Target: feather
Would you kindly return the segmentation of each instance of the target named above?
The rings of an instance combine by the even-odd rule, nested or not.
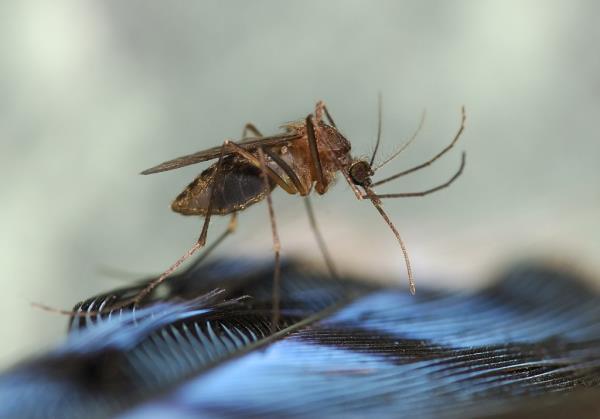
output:
[[[600,403],[600,297],[571,274],[535,265],[516,267],[490,287],[477,292],[448,292],[421,290],[415,297],[402,290],[378,288],[356,279],[334,280],[289,261],[282,269],[281,322],[273,332],[270,310],[272,267],[249,261],[223,261],[191,268],[171,280],[146,305],[135,311],[109,309],[138,290],[145,282],[86,300],[75,307],[81,314],[106,309],[102,316],[82,315],[72,318],[68,340],[54,351],[18,365],[0,376],[0,417],[97,417],[118,416],[127,418],[176,417],[449,417],[528,416],[541,411],[546,419],[567,408],[570,416],[598,411]]]

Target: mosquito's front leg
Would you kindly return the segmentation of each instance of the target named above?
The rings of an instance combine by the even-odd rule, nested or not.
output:
[[[463,172],[466,162],[466,154],[464,151],[461,155],[461,163],[459,168],[448,181],[435,187],[423,191],[415,192],[400,193],[384,194],[374,194],[378,199],[393,198],[418,197],[425,196],[445,188],[451,185]],[[368,198],[368,196],[364,194],[364,198]]]
[[[456,143],[464,131],[466,118],[466,114],[464,106],[461,109],[461,123],[459,128],[449,145],[448,145],[436,155],[429,160],[423,163],[401,172],[393,175],[381,180],[375,182],[370,186],[374,187],[414,172],[426,167],[433,163],[449,151]]]

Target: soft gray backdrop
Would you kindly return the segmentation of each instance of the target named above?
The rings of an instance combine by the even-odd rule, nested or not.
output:
[[[319,98],[326,100],[337,122],[358,153],[368,155],[375,143],[377,91],[384,96],[383,156],[411,135],[425,107],[428,121],[415,144],[385,170],[389,174],[432,156],[450,140],[458,126],[460,105],[467,105],[467,128],[456,151],[429,169],[389,185],[387,191],[412,191],[444,181],[458,166],[460,149],[469,151],[466,173],[452,188],[423,199],[387,201],[386,206],[408,244],[419,284],[464,288],[489,281],[495,271],[516,258],[539,257],[573,265],[590,274],[600,271],[599,210],[600,102],[599,3],[594,1],[252,1],[34,1],[4,2],[0,8],[0,161],[1,165],[0,248],[0,367],[47,347],[63,338],[66,318],[30,308],[30,300],[67,308],[82,298],[127,282],[137,276],[161,271],[188,248],[199,234],[201,219],[181,217],[169,211],[169,202],[205,165],[143,178],[137,172],[164,160],[220,143],[225,138],[237,138],[245,121],[253,121],[266,133],[275,133],[279,124],[306,116]],[[405,270],[393,236],[367,202],[357,202],[343,181],[330,194],[314,200],[323,229],[337,261],[347,272],[369,272],[372,277],[405,284]],[[284,252],[320,262],[300,201],[279,191],[274,195]],[[241,216],[239,233],[220,249],[222,253],[271,257],[266,205],[256,205]],[[220,219],[212,227],[212,237],[226,226]]]

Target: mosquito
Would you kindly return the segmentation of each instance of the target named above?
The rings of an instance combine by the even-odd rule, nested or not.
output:
[[[237,223],[237,214],[250,206],[266,199],[269,213],[275,260],[273,294],[273,311],[279,316],[280,243],[275,214],[270,193],[278,186],[291,195],[299,195],[303,197],[310,224],[331,275],[336,277],[337,273],[316,221],[309,196],[314,191],[321,195],[325,194],[333,184],[339,171],[359,200],[366,200],[372,204],[392,231],[400,246],[406,266],[410,293],[415,294],[415,283],[408,253],[404,242],[382,205],[382,199],[426,196],[447,187],[462,174],[465,164],[466,153],[462,153],[460,167],[447,182],[420,192],[378,194],[374,188],[424,168],[436,161],[451,149],[459,139],[464,129],[466,116],[463,106],[460,127],[450,143],[435,156],[423,163],[380,180],[371,180],[377,170],[394,159],[416,136],[424,119],[412,138],[378,166],[374,164],[381,140],[381,102],[380,98],[377,139],[370,161],[351,156],[351,144],[338,129],[331,115],[323,101],[316,102],[315,111],[302,120],[283,125],[283,133],[266,137],[251,123],[245,125],[241,141],[225,140],[221,145],[164,162],[140,173],[146,175],[168,171],[195,164],[216,159],[216,162],[200,173],[175,199],[171,205],[172,210],[180,214],[202,216],[204,220],[199,238],[190,249],[157,278],[124,305],[138,303],[171,275],[185,261],[205,245],[212,215],[231,216],[227,230],[218,238],[218,242],[235,230]]]

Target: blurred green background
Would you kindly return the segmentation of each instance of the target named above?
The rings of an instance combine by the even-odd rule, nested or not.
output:
[[[125,284],[134,278],[162,271],[192,244],[200,232],[201,220],[171,213],[168,204],[206,164],[146,177],[136,174],[149,166],[238,137],[245,122],[252,121],[267,134],[277,132],[280,124],[306,116],[319,98],[326,101],[339,127],[352,142],[356,155],[369,155],[375,143],[378,90],[384,98],[382,158],[411,135],[424,108],[428,117],[416,143],[382,171],[389,175],[429,158],[449,142],[459,125],[461,104],[467,107],[467,127],[457,149],[432,167],[381,188],[389,192],[419,190],[445,181],[458,166],[460,150],[468,150],[466,173],[451,188],[426,198],[384,202],[407,243],[419,285],[465,288],[484,284],[504,264],[527,257],[542,257],[593,274],[600,271],[600,186],[600,50],[599,1],[252,1],[74,1],[4,1],[0,7],[0,164],[1,287],[0,368],[49,347],[64,337],[66,318],[30,308],[30,300],[66,308],[89,295]],[[362,273],[406,286],[405,269],[394,237],[370,205],[356,200],[347,186],[341,181],[330,193],[314,201],[322,227],[337,264],[347,273]],[[298,255],[322,264],[300,201],[278,190],[274,195],[284,255]],[[239,232],[218,250],[228,256],[272,257],[266,204],[259,204],[241,214]],[[226,219],[216,219],[211,228],[212,238],[226,226]]]

